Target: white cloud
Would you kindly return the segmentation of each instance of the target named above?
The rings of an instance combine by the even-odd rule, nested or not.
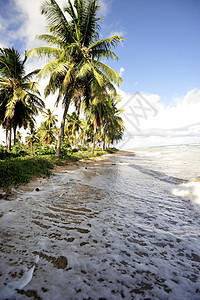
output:
[[[110,36],[114,36],[117,35],[123,37],[124,37],[125,33],[122,31],[111,31],[110,34]],[[122,43],[122,45],[123,45],[123,44]]]
[[[164,105],[160,100],[159,95],[141,93],[138,97],[119,91],[122,96],[122,105],[125,110],[122,115],[126,126],[125,142],[121,143],[122,147],[128,148],[135,147],[140,147],[160,145],[200,142],[199,134],[200,130],[200,119],[199,115],[200,107],[200,90],[194,89],[188,92],[185,96],[175,99],[168,105]]]
[[[47,24],[44,15],[41,15],[40,8],[43,1],[39,0],[31,0],[27,1],[21,0],[15,0],[15,2],[17,6],[20,10],[23,15],[24,19],[24,21],[21,28],[19,33],[21,37],[24,37],[26,41],[26,48],[29,49],[41,45],[41,41],[37,41],[34,37],[38,34],[41,34],[46,32],[46,28]],[[65,0],[57,0],[58,5],[62,8],[66,2]]]
[[[2,14],[0,17],[0,38],[2,46],[13,46],[13,42],[20,42],[24,50],[30,49],[41,45],[41,41],[36,40],[35,37],[37,34],[41,34],[46,32],[46,25],[45,16],[40,14],[40,7],[43,1],[41,0],[30,0],[26,1],[22,0],[13,0],[6,3],[6,11],[7,9],[6,19]],[[66,7],[67,1],[65,0],[57,0],[57,2],[62,9],[65,5]]]
[[[113,0],[100,0],[100,7],[101,5],[100,10],[100,14],[104,16],[105,16],[109,13],[111,6],[111,4],[115,1]]]
[[[125,70],[122,66],[120,69],[119,75],[122,76],[122,75]]]

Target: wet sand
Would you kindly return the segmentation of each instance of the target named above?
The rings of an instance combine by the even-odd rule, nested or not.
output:
[[[111,159],[110,155],[87,160],[54,169],[55,175],[48,178],[36,179],[25,185],[13,190],[11,196],[0,201],[0,243],[0,299],[20,300],[25,299],[71,299],[87,299],[89,295],[91,299],[117,299],[124,298],[123,292],[117,292],[115,278],[111,284],[112,273],[109,266],[115,266],[112,247],[113,239],[104,237],[106,231],[111,229],[101,223],[108,213],[108,221],[113,217],[107,209],[107,204],[110,200],[106,192],[81,184],[75,175],[78,168],[92,170],[97,167],[109,165],[115,169],[116,165]],[[118,152],[118,155],[130,155],[130,153]]]
[[[1,199],[0,204],[0,299],[19,300],[38,299],[49,300],[93,300],[150,299],[171,300],[182,299],[186,300],[199,299],[200,292],[199,287],[200,258],[199,247],[199,213],[193,209],[190,203],[173,197],[167,191],[172,188],[172,184],[145,174],[132,167],[134,164],[127,165],[128,158],[112,159],[110,155],[105,157],[97,158],[68,165],[55,171],[55,175],[48,178],[38,179],[16,189],[13,198]]]
[[[83,159],[77,162],[71,162],[67,163],[63,166],[58,166],[54,164],[53,174],[62,173],[69,173],[74,171],[80,168],[86,168],[98,166],[108,165],[112,165],[117,164],[112,161],[112,156],[135,156],[134,152],[120,150],[115,153],[93,158]],[[20,190],[29,191],[30,191],[34,188],[40,188],[42,185],[42,177],[35,177],[28,183],[20,186]],[[8,199],[6,200],[11,200],[15,198],[17,194],[15,190],[19,188],[17,187],[12,186],[7,189],[6,189],[0,187],[0,201],[2,197]]]
[[[120,150],[113,154],[109,154],[102,156],[93,158],[89,158],[86,160],[84,160],[84,159],[74,163],[70,163],[64,166],[54,166],[54,172],[68,172],[73,171],[79,168],[80,167],[93,167],[103,165],[110,165],[117,164],[112,161],[112,156],[127,156],[132,157],[135,155],[134,152]]]

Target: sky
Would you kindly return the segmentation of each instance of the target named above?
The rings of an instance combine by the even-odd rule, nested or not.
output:
[[[101,24],[100,38],[105,38],[115,34],[122,35],[126,41],[115,49],[120,61],[108,61],[107,64],[119,72],[123,79],[123,83],[118,90],[122,97],[121,107],[125,110],[122,115],[126,126],[125,138],[120,147],[127,148],[200,142],[200,119],[198,115],[200,109],[200,0],[194,0],[111,0],[100,0],[101,6],[101,13],[105,18]],[[41,41],[35,39],[36,34],[45,33],[45,19],[40,13],[41,0],[0,0],[0,47],[9,47],[14,46],[23,55],[24,51],[41,45]],[[45,62],[29,60],[27,66],[27,72],[42,66]],[[55,97],[50,97],[45,100],[47,108],[54,108]],[[63,7],[65,0],[57,0],[58,4]],[[61,106],[56,113],[61,117],[62,111]],[[45,85],[45,82],[41,82],[41,92]],[[0,141],[3,136],[1,131]]]

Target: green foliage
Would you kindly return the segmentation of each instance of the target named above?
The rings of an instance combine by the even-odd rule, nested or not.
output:
[[[9,157],[9,154],[1,144],[0,147],[0,160],[7,159],[5,158]]]
[[[96,150],[94,154],[89,149],[80,146],[76,149],[72,150],[69,142],[64,142],[62,146],[61,158],[55,158],[55,149],[51,148],[48,146],[41,147],[37,147],[34,153],[27,151],[29,150],[24,151],[23,146],[17,146],[13,147],[12,151],[8,152],[4,147],[0,145],[0,187],[7,187],[13,184],[16,185],[28,182],[35,176],[47,175],[51,174],[50,168],[54,168],[53,167],[52,163],[59,166],[63,166],[69,162],[76,162],[81,159],[86,159],[94,157],[103,155],[107,153],[113,153],[117,151],[117,148],[112,148],[105,151]]]
[[[79,151],[79,150],[75,148],[71,150],[73,151],[71,152],[75,153]]]
[[[0,187],[7,187],[13,184],[20,184],[24,183],[29,182],[31,178],[35,176],[46,175],[46,176],[51,174],[50,168],[51,170],[53,167],[51,163],[46,160],[39,158],[27,158],[19,157],[21,158],[17,158],[7,159],[3,161],[0,161]]]
[[[28,152],[22,149],[22,147],[18,145],[14,145],[16,146],[13,146],[11,153],[12,154],[10,155],[15,154],[13,155],[17,157],[20,156],[28,155]]]
[[[28,155],[28,152],[24,150],[21,146],[17,145],[12,148],[12,151],[9,152],[5,149],[6,148],[0,145],[0,160],[3,160],[9,158],[16,158],[16,157]]]
[[[114,147],[112,148],[106,149],[106,152],[110,154],[117,152],[118,150],[118,149]]]
[[[55,149],[50,147],[47,145],[43,146],[45,147],[40,147],[35,150],[35,154],[39,156],[40,155],[46,155],[50,154],[54,155],[56,151]]]
[[[25,68],[26,59],[22,59],[18,51],[13,48],[0,48],[0,116],[0,122],[9,134],[8,135],[8,150],[11,150],[11,135],[12,129],[15,133],[18,126],[19,128],[24,127],[25,129],[28,127],[33,128],[35,120],[35,117],[44,106],[44,102],[40,97],[40,93],[37,87],[37,83],[31,80],[40,70],[36,70],[26,75],[25,71],[26,67]],[[16,136],[19,143],[19,137]]]
[[[71,143],[68,141],[63,141],[62,146],[63,149],[67,148],[65,149],[71,149]]]

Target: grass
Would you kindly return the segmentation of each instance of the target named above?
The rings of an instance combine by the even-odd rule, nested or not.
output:
[[[53,169],[53,165],[47,160],[41,158],[27,157],[20,157],[16,158],[13,158],[0,161],[0,186],[3,187],[7,187],[11,185],[16,185],[29,182],[33,177],[38,176],[44,175],[47,176],[51,174],[51,169]]]
[[[38,153],[37,155],[26,152],[20,152],[17,155],[16,150],[13,154],[12,152],[8,153],[4,150],[0,151],[0,169],[0,187],[7,188],[12,185],[18,185],[26,183],[30,181],[34,177],[44,176],[48,176],[52,173],[53,165],[63,166],[70,162],[75,162],[81,159],[88,159],[94,157],[103,155],[108,153],[112,153],[117,151],[117,149],[102,151],[97,149],[93,155],[90,150],[86,149],[82,149],[78,151],[69,150],[63,151],[63,152],[60,158],[55,158],[53,153],[46,154],[46,152]]]

